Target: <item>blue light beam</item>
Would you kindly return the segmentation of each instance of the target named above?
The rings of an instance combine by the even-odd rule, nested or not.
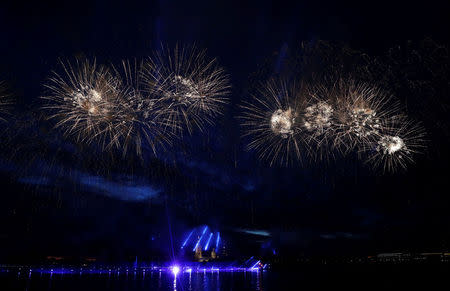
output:
[[[220,234],[218,231],[216,241],[216,248],[215,249],[216,253],[218,253],[218,249],[220,238]]]
[[[252,256],[243,264],[246,265],[255,257]]]
[[[194,231],[195,230],[192,230],[184,242],[181,247],[181,249],[183,249],[189,240],[192,235]]]
[[[207,227],[206,225],[202,233],[202,234],[196,244],[193,250],[194,251],[196,250],[204,235],[207,229]]]
[[[208,249],[211,239],[213,235],[213,233],[210,233],[210,235],[205,246],[205,250],[204,248],[205,251],[208,250]]]

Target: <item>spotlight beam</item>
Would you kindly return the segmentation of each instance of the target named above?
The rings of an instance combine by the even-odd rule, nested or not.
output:
[[[216,241],[216,249],[215,247],[216,253],[218,252],[218,248],[220,239],[220,234],[218,231]]]
[[[189,240],[192,235],[194,231],[195,230],[192,230],[184,242],[181,247],[181,249],[183,249]]]
[[[205,251],[208,250],[208,249],[211,239],[213,235],[213,233],[210,233],[210,235],[205,246],[205,250],[204,248]]]
[[[202,234],[198,240],[194,248],[193,249],[194,252],[196,250],[204,235],[208,227],[206,225],[202,233]]]

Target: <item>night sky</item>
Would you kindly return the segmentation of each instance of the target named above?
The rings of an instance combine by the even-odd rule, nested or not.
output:
[[[232,248],[238,248],[244,239],[258,246],[253,252],[263,253],[275,250],[283,255],[293,250],[300,255],[372,254],[399,251],[450,251],[449,144],[450,77],[448,5],[427,1],[421,4],[380,2],[302,1],[295,3],[260,1],[241,3],[206,1],[40,1],[32,4],[8,3],[0,6],[0,76],[16,104],[1,126],[0,183],[0,260],[9,261],[41,258],[49,255],[92,256],[108,260],[123,260],[133,256],[170,255],[170,244],[177,245],[192,227],[206,224],[222,232]],[[39,109],[46,80],[60,58],[81,56],[94,57],[102,64],[117,64],[123,59],[138,59],[148,57],[161,43],[169,45],[194,43],[204,49],[225,68],[232,81],[231,102],[215,126],[186,138],[171,151],[155,158],[148,153],[141,159],[135,156],[123,157],[118,152],[104,153],[92,146],[76,144],[52,128]],[[394,174],[384,173],[358,161],[356,155],[324,161],[296,163],[287,167],[273,166],[258,160],[255,153],[247,151],[237,117],[240,102],[246,99],[255,82],[282,73],[286,67],[294,67],[294,73],[310,76],[311,70],[296,65],[305,53],[302,43],[313,49],[315,74],[324,75],[337,68],[350,75],[365,68],[357,77],[373,82],[393,92],[406,108],[408,115],[422,122],[427,132],[427,150],[406,170]],[[247,230],[268,232],[269,235],[249,235]]]

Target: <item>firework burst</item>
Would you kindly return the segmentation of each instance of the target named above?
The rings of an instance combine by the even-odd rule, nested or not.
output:
[[[302,113],[301,118],[302,126],[305,132],[305,137],[308,141],[308,144],[314,149],[311,153],[311,158],[322,160],[327,160],[330,155],[330,143],[333,139],[333,119],[335,110],[330,102],[327,94],[324,94],[325,90],[325,87],[316,85],[316,86],[309,85],[307,91],[306,104]]]
[[[150,57],[146,63],[143,78],[144,90],[162,101],[165,107],[169,109],[167,117],[168,123],[170,128],[182,133],[185,127],[191,135],[194,128],[203,130],[206,124],[213,124],[215,116],[222,114],[224,105],[229,101],[227,97],[231,88],[228,77],[222,68],[217,65],[217,60],[206,58],[206,51],[200,51],[193,47],[179,47],[178,45],[172,50],[167,48],[163,48],[155,53],[153,57]]]
[[[144,94],[141,88],[142,83],[141,79],[144,65],[142,61],[122,61],[121,65],[113,68],[117,78],[121,80],[121,95],[124,102],[124,106],[120,112],[119,117],[121,124],[116,134],[118,136],[125,151],[128,147],[133,146],[139,156],[142,152],[142,146],[149,147],[152,152],[156,155],[159,147],[163,149],[172,144],[173,130],[166,130],[171,125],[167,120],[167,116],[171,115],[171,109],[163,106],[161,99],[158,99],[151,95]]]
[[[303,125],[305,129],[311,132],[316,136],[323,134],[331,128],[332,124],[332,115],[334,110],[331,105],[330,105],[325,101],[318,101],[306,107],[303,116]]]
[[[399,103],[392,98],[389,94],[377,87],[362,83],[358,83],[354,81],[341,79],[332,86],[328,94],[335,110],[333,121],[333,125],[334,147],[346,152],[355,148],[371,144],[376,140],[388,129],[390,121],[397,118],[401,114]]]
[[[240,117],[242,126],[244,130],[244,136],[251,138],[246,149],[256,151],[261,160],[267,160],[271,166],[275,164],[287,165],[294,159],[300,159],[303,154],[309,152],[303,137],[303,130],[300,115],[303,112],[305,104],[302,88],[294,84],[290,85],[283,81],[276,79],[271,79],[260,87],[255,94],[251,94],[251,101],[243,103],[241,107],[243,112]]]
[[[413,164],[415,156],[423,152],[425,148],[425,130],[419,123],[409,120],[402,116],[392,120],[390,125],[385,127],[385,132],[379,136],[372,144],[366,145],[364,149],[368,156],[367,161],[375,167],[378,168],[382,168],[384,172],[395,172],[401,169],[407,169],[408,165]]]
[[[117,78],[105,67],[97,66],[95,61],[78,60],[73,64],[67,61],[60,61],[63,70],[61,74],[54,72],[45,86],[48,90],[48,95],[41,97],[49,102],[43,107],[50,113],[48,118],[57,120],[55,127],[62,129],[65,135],[74,136],[77,141],[87,143],[95,141],[99,143],[103,149],[108,149],[114,146],[121,147],[120,138],[127,126],[127,120],[132,110],[124,100],[121,81]]]

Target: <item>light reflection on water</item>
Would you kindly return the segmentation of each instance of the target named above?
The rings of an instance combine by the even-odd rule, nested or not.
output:
[[[337,290],[344,289],[367,290],[368,282],[370,282],[371,290],[385,290],[387,285],[394,290],[441,290],[448,282],[448,265],[419,264],[415,265],[377,265],[308,265],[301,269],[290,269],[263,271],[218,271],[210,269],[206,270],[179,272],[175,278],[173,272],[154,270],[146,270],[135,274],[105,270],[101,273],[87,272],[59,272],[55,269],[53,273],[44,271],[33,271],[30,276],[28,269],[16,270],[6,270],[0,268],[0,291],[12,291],[17,290],[24,291],[99,291],[103,290],[112,291],[174,290],[183,291],[218,291],[223,290],[232,291],[251,290],[255,291],[286,290]]]
[[[233,290],[263,290],[263,279],[267,272],[224,272],[216,271],[210,272],[200,271],[184,272],[175,276],[171,272],[151,271],[146,272],[128,274],[128,272],[121,273],[113,272],[106,272],[101,274],[79,273],[64,274],[35,272],[23,274],[19,273],[0,273],[0,286],[4,286],[5,279],[8,283],[8,286],[14,286],[9,290],[44,291],[51,291],[62,290],[66,291],[113,290],[164,290],[183,291],[187,290],[191,291],[200,290],[206,291]]]

